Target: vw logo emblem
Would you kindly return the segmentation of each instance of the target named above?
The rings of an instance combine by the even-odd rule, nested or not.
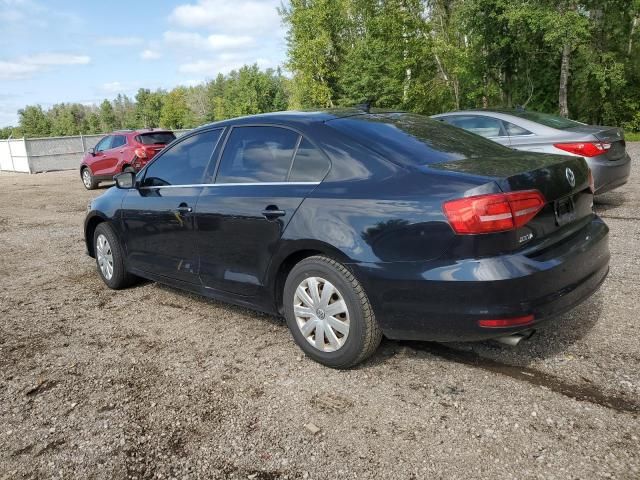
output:
[[[575,175],[573,171],[569,168],[566,168],[566,172],[565,170],[567,180],[571,187],[574,187],[576,182],[575,179]]]

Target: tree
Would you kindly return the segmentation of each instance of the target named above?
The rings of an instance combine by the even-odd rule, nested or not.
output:
[[[51,123],[40,105],[28,106],[18,111],[19,121],[19,126],[23,135],[26,137],[39,137],[51,135]]]
[[[105,99],[100,105],[99,110],[100,123],[102,132],[111,132],[117,128],[117,121],[115,113],[112,105],[109,101]]]
[[[193,126],[193,115],[187,105],[187,91],[186,87],[177,87],[168,93],[165,98],[160,117],[160,125],[166,128],[177,129],[187,128]]]

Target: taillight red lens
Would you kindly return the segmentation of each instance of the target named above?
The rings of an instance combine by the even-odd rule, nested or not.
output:
[[[143,148],[136,148],[134,152],[137,157],[141,159],[146,159],[147,157],[147,153],[145,149]]]
[[[506,231],[518,228],[526,224],[542,209],[546,202],[544,196],[537,190],[520,191],[467,197],[446,202],[443,205],[443,209],[453,230],[459,234],[479,234]]]
[[[508,318],[496,319],[483,319],[478,321],[478,326],[486,328],[504,328],[511,327],[528,325],[534,321],[534,315],[527,315],[525,316]]]
[[[603,142],[576,142],[574,143],[563,143],[553,144],[556,148],[585,157],[591,157],[603,154],[604,153],[611,148],[611,144]]]

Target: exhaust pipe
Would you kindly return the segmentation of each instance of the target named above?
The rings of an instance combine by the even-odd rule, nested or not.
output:
[[[501,343],[514,347],[516,346],[523,340],[529,339],[535,333],[534,329],[529,331],[521,332],[506,336],[495,338],[494,340]]]

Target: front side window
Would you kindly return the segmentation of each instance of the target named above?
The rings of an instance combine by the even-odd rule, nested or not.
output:
[[[192,185],[202,183],[202,178],[223,129],[205,131],[188,137],[182,141],[163,151],[161,155],[149,165],[146,171],[143,186],[149,187],[173,185]]]
[[[322,180],[330,168],[330,163],[323,153],[306,139],[303,139],[297,149],[289,177],[289,182],[318,182]]]
[[[103,139],[99,141],[95,148],[95,152],[99,152],[110,149],[113,136],[108,136],[103,138]]]
[[[459,116],[457,117],[452,117],[448,123],[478,135],[485,137],[493,137],[504,136],[501,120],[482,116]]]
[[[284,182],[287,177],[291,164],[295,148],[298,142],[299,136],[296,132],[283,128],[267,126],[248,126],[246,127],[237,127],[232,130],[225,146],[216,178],[216,183],[245,183],[268,182]]]

